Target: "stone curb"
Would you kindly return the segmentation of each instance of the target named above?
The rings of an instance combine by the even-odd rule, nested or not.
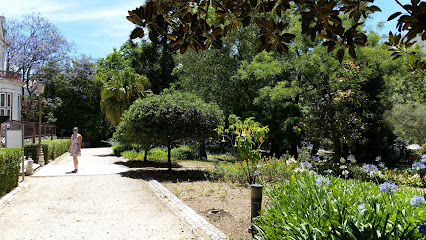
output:
[[[145,181],[146,183],[161,200],[185,223],[200,239],[205,239],[220,240],[229,239],[225,234],[215,227],[189,207],[157,181],[150,176],[146,176]]]
[[[18,193],[19,193],[24,190],[28,189],[28,185],[24,183],[19,183],[18,187],[17,187],[13,190],[1,198],[0,199],[0,209],[4,207],[5,205],[9,203],[14,199],[17,197]]]

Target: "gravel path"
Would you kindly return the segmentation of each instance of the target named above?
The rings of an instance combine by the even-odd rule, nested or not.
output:
[[[128,170],[121,165],[114,163],[122,160],[112,155],[110,148],[98,148],[96,149],[82,149],[79,171],[76,175],[67,173],[73,169],[72,158],[68,155],[46,166],[31,177],[26,177],[24,183],[28,185],[28,189],[19,193],[17,197],[7,204],[0,207],[0,239],[7,239],[197,239],[181,220],[161,201],[156,196],[143,181],[126,177],[126,174],[118,174]]]

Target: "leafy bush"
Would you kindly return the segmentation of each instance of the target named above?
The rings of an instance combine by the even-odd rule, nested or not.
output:
[[[10,191],[18,185],[20,165],[22,161],[22,149],[12,149],[2,148],[0,151],[0,197]]]
[[[60,156],[68,151],[70,142],[70,139],[58,139],[54,140],[42,140],[41,144],[43,151],[45,164],[46,164],[50,161],[48,160],[52,160]],[[31,158],[35,161],[33,162],[38,163],[37,155],[38,143],[26,143],[24,149],[24,155],[28,158],[32,157]]]
[[[411,198],[416,195],[422,195],[420,191],[403,188],[398,188],[394,193],[391,188],[379,187],[371,183],[367,183],[354,180],[346,180],[338,178],[313,175],[300,175],[296,177],[292,177],[287,181],[267,189],[266,194],[269,202],[253,226],[258,232],[255,239],[383,239],[426,239],[417,229],[426,218],[426,208],[410,205]]]
[[[116,144],[112,146],[112,150],[114,155],[117,156],[122,156],[122,153],[125,151],[132,150],[135,148],[131,145],[120,144]]]
[[[287,158],[282,158],[278,159],[274,157],[269,158],[265,157],[258,162],[257,166],[252,166],[253,169],[249,169],[255,173],[255,175],[258,183],[265,184],[284,181],[285,180],[294,173],[294,169],[299,165],[296,161],[290,163]],[[237,162],[231,163],[222,163],[218,164],[213,168],[209,170],[209,174],[212,179],[232,182],[237,183],[244,186],[247,182],[247,177],[245,172],[247,168],[244,162]]]
[[[171,154],[173,158],[174,157],[179,160],[195,160],[200,159],[199,150],[197,147],[197,145],[182,145],[179,147],[171,150]]]
[[[122,152],[121,156],[132,161],[133,160],[139,159],[138,158],[138,152],[135,150],[130,150]]]

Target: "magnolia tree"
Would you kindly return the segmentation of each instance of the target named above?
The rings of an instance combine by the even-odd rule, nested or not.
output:
[[[114,135],[115,139],[122,143],[130,143],[139,144],[145,147],[155,143],[166,145],[168,149],[168,159],[169,169],[171,169],[171,149],[173,145],[179,141],[188,140],[196,140],[203,141],[208,138],[216,135],[215,129],[223,124],[223,113],[215,103],[206,103],[194,94],[175,91],[166,91],[158,95],[152,95],[134,102],[124,114],[119,125]]]
[[[36,89],[31,87],[41,76],[43,68],[49,66],[49,63],[53,63],[57,66],[65,63],[68,58],[68,54],[72,49],[72,45],[62,36],[57,28],[46,19],[37,14],[25,15],[21,20],[13,19],[7,21],[5,27],[7,31],[6,40],[9,45],[6,52],[7,56],[6,69],[9,71],[13,71],[21,74],[28,91],[30,94]]]

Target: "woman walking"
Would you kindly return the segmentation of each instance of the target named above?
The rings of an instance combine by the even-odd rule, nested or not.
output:
[[[75,127],[73,129],[73,134],[71,137],[70,145],[69,150],[70,156],[74,157],[73,158],[74,165],[75,169],[71,172],[73,173],[77,173],[78,169],[78,156],[82,155],[81,154],[82,136],[78,133],[78,129],[79,128]]]

